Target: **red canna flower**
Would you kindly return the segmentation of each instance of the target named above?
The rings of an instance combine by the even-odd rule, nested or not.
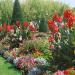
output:
[[[53,42],[54,41],[54,37],[52,36],[51,35],[48,39],[49,42]]]
[[[48,26],[50,30],[54,33],[57,33],[59,29],[59,27],[55,25],[53,21],[52,20],[48,20]]]
[[[14,27],[9,25],[7,27],[7,31],[9,32],[14,29]]]
[[[48,20],[48,25],[54,25],[54,22],[52,20]]]
[[[58,17],[57,22],[62,22],[63,18],[62,20],[62,17]]]
[[[29,25],[29,23],[27,22],[25,22],[23,23],[24,27],[28,27]]]
[[[16,22],[17,27],[20,27],[20,21],[18,19]]]
[[[48,20],[48,26],[49,30],[51,30],[52,31],[55,25],[53,21],[52,20]]]
[[[52,18],[53,18],[53,21],[62,22],[62,17],[59,17],[58,13],[55,13]]]
[[[0,26],[0,32],[4,29],[2,28],[4,27]]]
[[[73,23],[75,23],[75,16],[73,14],[70,18]]]
[[[67,25],[69,28],[73,27],[74,20],[73,16],[69,16],[71,17],[68,19]]]
[[[72,14],[71,10],[65,10],[64,15],[64,19],[69,19]]]
[[[52,21],[57,21],[58,17],[59,17],[58,14],[59,13],[55,13],[52,18],[54,20]]]
[[[7,29],[7,24],[5,23],[3,23],[3,29],[7,30],[5,29]]]
[[[54,49],[55,48],[54,45],[52,45],[48,47],[50,48],[48,49]]]
[[[57,33],[59,31],[59,27],[57,26],[55,26],[53,30],[53,33]]]
[[[73,22],[69,21],[67,23],[67,27],[70,28],[73,26]]]

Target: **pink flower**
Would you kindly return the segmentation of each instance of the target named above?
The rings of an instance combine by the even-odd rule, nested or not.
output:
[[[58,70],[58,71],[53,74],[54,75],[64,75],[63,71]]]
[[[65,26],[63,25],[61,25],[60,28],[64,29]]]

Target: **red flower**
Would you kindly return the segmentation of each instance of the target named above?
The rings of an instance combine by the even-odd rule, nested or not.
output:
[[[36,29],[33,25],[29,25],[29,30],[35,32],[36,30]]]
[[[60,22],[62,22],[63,18],[62,20],[62,17],[58,17],[57,21]]]
[[[54,45],[52,45],[48,47],[50,48],[48,49],[54,49],[55,48]]]
[[[53,33],[57,33],[59,31],[59,27],[57,26],[55,26],[53,30]]]
[[[52,25],[50,26],[54,25],[54,22],[52,20],[48,20],[48,24],[49,26]]]
[[[52,20],[48,20],[48,27],[52,32],[53,30],[53,29],[55,25],[53,21]]]
[[[27,22],[25,22],[23,23],[24,27],[28,27],[29,25],[29,23]]]
[[[73,25],[74,21],[74,20],[73,16],[71,16],[68,20],[67,25],[70,29]]]
[[[20,26],[20,21],[18,20],[17,19],[16,24],[19,28]]]
[[[67,74],[68,73],[67,70],[64,70],[64,74]]]
[[[14,29],[14,27],[9,25],[7,27],[7,31],[9,32]]]
[[[51,35],[48,39],[49,42],[53,42],[54,41],[54,37],[52,36]]]
[[[64,70],[64,74],[69,75],[70,75],[70,70]]]
[[[67,23],[67,27],[70,28],[73,26],[73,22],[69,21]]]
[[[59,13],[55,13],[52,18],[53,18],[53,21],[57,21],[58,17],[59,17],[58,14]]]
[[[52,20],[48,20],[48,26],[50,30],[54,33],[57,33],[59,29],[59,27],[55,25],[53,21]]]
[[[4,28],[0,26],[0,33],[3,29]]]
[[[3,27],[6,31],[7,27],[7,24],[5,23],[3,23]]]
[[[58,13],[55,13],[53,16],[53,21],[62,22],[62,17],[59,17]]]
[[[64,18],[67,19],[69,19],[72,14],[71,10],[65,10],[64,14]]]
[[[12,24],[11,27],[12,31],[14,28],[14,26]]]

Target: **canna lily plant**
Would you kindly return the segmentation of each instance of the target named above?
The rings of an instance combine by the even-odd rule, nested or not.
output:
[[[66,66],[74,66],[73,61],[75,57],[75,53],[74,55],[75,51],[75,43],[74,45],[75,39],[75,25],[74,27],[75,21],[75,17],[71,10],[67,9],[68,10],[65,10],[62,17],[57,14],[59,13],[55,13],[52,17],[52,20],[48,20],[48,27],[51,32],[49,37],[48,40],[50,44],[50,46],[49,47],[52,52],[53,57],[52,62],[53,63],[55,64],[53,65],[57,65],[57,69],[63,69],[65,65]]]

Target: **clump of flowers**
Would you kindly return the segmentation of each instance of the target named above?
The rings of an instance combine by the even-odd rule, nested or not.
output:
[[[53,62],[59,66],[60,64],[60,67],[65,64],[68,65],[66,64],[73,65],[71,61],[75,60],[74,59],[74,51],[75,47],[72,43],[72,39],[74,39],[75,37],[74,33],[75,29],[74,27],[75,21],[75,17],[72,12],[72,11],[67,9],[66,11],[65,9],[63,16],[62,17],[57,14],[59,13],[55,13],[52,18],[52,20],[48,20],[48,27],[51,32],[50,36],[49,36],[48,40],[50,44],[49,48],[52,50],[53,55],[53,59],[51,60],[55,61]]]

